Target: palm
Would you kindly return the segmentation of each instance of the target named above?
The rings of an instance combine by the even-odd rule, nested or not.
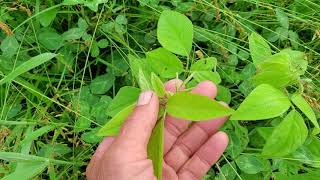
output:
[[[209,121],[195,123],[190,127],[191,121],[183,120],[167,116],[165,121],[164,144],[164,152],[163,179],[169,180],[178,179],[182,179],[186,180],[191,179],[200,179],[208,170],[220,157],[224,150],[228,142],[226,134],[222,132],[218,132],[218,128],[224,123],[227,118],[222,118]],[[217,91],[216,87],[211,84],[213,83],[202,83],[201,86],[197,86],[192,92],[210,97],[211,98],[215,98]],[[166,85],[167,91],[175,92],[177,85],[177,81],[169,81]]]

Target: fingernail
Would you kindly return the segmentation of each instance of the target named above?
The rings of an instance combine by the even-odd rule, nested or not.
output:
[[[142,92],[139,97],[137,104],[139,106],[149,104],[149,102],[150,102],[153,95],[153,92],[151,91],[144,91],[146,92]]]

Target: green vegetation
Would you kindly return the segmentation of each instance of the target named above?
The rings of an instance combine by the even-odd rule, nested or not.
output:
[[[161,109],[158,122],[148,146],[148,155],[153,161],[156,175],[161,176],[162,137],[163,131],[163,117],[165,113],[178,117],[198,121],[229,115],[230,119],[222,129],[228,133],[230,143],[223,157],[212,168],[204,179],[303,179],[320,179],[320,130],[318,122],[320,117],[320,0],[296,0],[275,2],[268,0],[213,1],[203,0],[190,0],[160,1],[156,0],[120,1],[94,0],[34,1],[18,1],[4,2],[0,1],[0,50],[0,127],[0,176],[10,180],[18,177],[59,179],[80,178],[84,177],[85,168],[95,148],[105,135],[116,135],[124,120],[132,110],[141,90],[153,89],[161,99]],[[231,108],[227,108],[214,101],[199,95],[184,93],[171,94],[164,91],[163,82],[175,78],[181,78],[189,90],[202,80],[210,80],[218,85],[218,99],[227,102]]]

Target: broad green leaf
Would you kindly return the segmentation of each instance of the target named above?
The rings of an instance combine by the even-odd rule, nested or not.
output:
[[[90,91],[90,87],[88,86],[83,86],[80,90],[80,95],[75,97],[77,101],[79,99],[81,101],[86,102],[91,106],[92,106],[99,102],[99,98],[98,96],[91,93]],[[72,104],[77,105],[76,103],[78,103],[76,102],[75,103]]]
[[[98,44],[95,40],[93,40],[91,46],[91,52],[90,50],[91,57],[95,57],[99,56],[100,52],[100,50]]]
[[[2,180],[17,180],[17,178],[20,180],[27,180],[32,179],[36,176],[43,172],[47,167],[49,165],[49,161],[46,161],[42,162],[24,162],[20,163],[20,168],[15,170],[14,172],[2,178]]]
[[[46,27],[50,25],[54,19],[55,19],[59,9],[58,8],[54,8],[54,9],[49,10],[43,13],[39,16],[37,16],[37,18],[42,26]]]
[[[151,85],[150,81],[146,78],[145,74],[142,69],[139,69],[138,82],[140,89],[143,91],[151,90],[152,85]]]
[[[320,141],[318,137],[314,136],[309,136],[305,142],[302,146],[298,148],[298,150],[291,154],[290,158],[299,159],[299,161],[316,168],[320,168],[320,153],[319,149],[320,145]]]
[[[117,16],[115,20],[116,23],[126,25],[128,22],[127,18],[123,15],[121,14]]]
[[[223,86],[218,85],[217,88],[218,86],[218,93],[216,98],[217,100],[222,101],[228,104],[231,102],[231,94],[229,89]]]
[[[183,66],[180,60],[173,54],[169,51],[163,48],[159,48],[152,51],[146,53],[147,61],[148,59],[149,63],[151,66],[161,77],[166,78],[173,78],[177,75],[175,74],[181,74],[179,73],[183,72]]]
[[[61,164],[74,165],[74,163],[73,162],[69,162],[60,160],[56,160],[43,157],[32,155],[25,154],[21,153],[9,152],[0,151],[0,159],[3,160],[7,161],[24,162],[49,162],[55,164]]]
[[[254,174],[258,173],[262,171],[268,171],[266,170],[270,169],[270,165],[268,161],[268,160],[260,158],[254,155],[250,154],[242,154],[244,155],[240,155],[235,161],[237,165],[240,169],[242,171],[245,173],[250,174]]]
[[[13,80],[20,75],[42,64],[50,60],[55,57],[56,57],[56,54],[50,53],[44,53],[34,57],[23,63],[15,69],[2,79],[0,81],[0,85],[9,82]]]
[[[135,108],[135,104],[131,104],[123,109],[110,120],[98,131],[97,135],[100,136],[114,136],[118,134],[122,125],[125,121],[126,119],[129,115],[134,109]]]
[[[88,132],[83,133],[81,136],[81,140],[85,141],[86,143],[95,144],[101,142],[103,139],[103,137],[99,136],[97,136],[98,128],[96,128]]]
[[[204,81],[209,80],[216,84],[218,84],[222,81],[221,80],[220,76],[218,72],[206,71],[194,71],[193,77],[197,82],[201,82]]]
[[[231,116],[230,120],[260,120],[267,119],[279,116],[288,110],[290,106],[290,102],[288,98],[284,93],[277,89],[267,84],[262,84],[253,90],[240,105],[236,112]]]
[[[115,78],[113,74],[111,73],[107,73],[109,74],[106,74],[98,76],[94,79],[92,81],[90,84],[90,89],[93,94],[105,94],[108,90],[109,92],[110,88],[114,85]]]
[[[291,66],[291,63],[289,59],[289,55],[284,53],[279,53],[272,56],[268,59],[266,60],[258,66],[258,72],[253,78],[254,83],[258,85],[261,84],[269,84],[277,88],[282,88],[287,86],[291,84],[298,79],[298,75],[297,74]]]
[[[192,64],[190,68],[190,71],[209,71],[213,70],[216,71],[217,61],[217,59],[213,57],[209,57],[207,58],[201,59]]]
[[[105,124],[108,118],[107,111],[108,108],[111,103],[112,99],[111,97],[107,96],[103,96],[98,100],[100,101],[93,105],[94,108],[92,108],[91,113],[90,111],[92,117],[93,116],[98,124]]]
[[[148,64],[146,59],[139,58],[135,57],[134,56],[129,54],[128,57],[130,65],[131,70],[133,75],[139,84],[141,80],[140,79],[141,75],[140,72],[141,70],[143,74],[142,78],[143,77],[149,82],[151,78],[151,72],[152,72],[149,64]]]
[[[289,29],[289,22],[288,17],[285,12],[281,9],[280,8],[276,8],[276,16],[278,21],[283,28],[288,29]]]
[[[205,96],[184,92],[179,92],[168,98],[167,106],[167,111],[171,116],[179,118],[184,119],[195,121],[209,120],[212,119],[231,115],[234,111],[233,109],[226,107],[219,103]]]
[[[55,32],[53,31],[47,30],[40,33],[39,32],[38,38],[39,42],[46,48],[50,50],[56,50],[60,48],[63,44],[63,40],[62,36]]]
[[[277,29],[276,27],[276,33],[279,38],[280,41],[286,41],[288,38],[288,34],[289,32],[287,28],[282,27],[278,27]]]
[[[153,73],[151,75],[151,83],[153,88],[152,88],[154,91],[158,96],[159,97],[164,97],[166,92],[165,88],[163,83],[159,77]]]
[[[193,26],[191,21],[184,15],[174,11],[168,10],[164,10],[161,14],[158,23],[157,32],[157,36],[158,40],[163,47],[172,52],[180,55],[187,56],[190,52],[192,47],[193,33]]]
[[[265,39],[258,34],[254,32],[249,36],[249,48],[252,60],[253,60],[253,62],[256,66],[264,61],[270,56],[271,56],[271,50],[268,44]]]
[[[275,179],[278,180],[319,180],[320,178],[320,174],[315,172],[308,173],[296,174],[292,175],[291,173],[290,175],[279,173],[281,172],[276,172],[275,175]]]
[[[307,69],[308,65],[308,60],[307,62],[306,57],[304,53],[299,51],[295,51],[290,49],[285,49],[281,51],[280,52],[281,55],[283,53],[288,55],[289,57],[289,58],[293,72],[299,75],[303,75]]]
[[[240,125],[238,121],[227,121],[225,126],[229,137],[229,142],[228,146],[226,150],[226,154],[234,159],[235,159],[245,150],[248,145],[249,141],[248,132],[247,128],[244,127]]]
[[[90,111],[91,107],[89,105],[86,101],[80,101],[78,104],[77,110],[80,109],[80,115],[77,119],[74,125],[74,128],[76,132],[81,132],[86,130],[90,128],[91,124],[90,115]]]
[[[98,42],[97,44],[99,48],[105,48],[109,45],[109,41],[107,39],[103,39],[99,41]]]
[[[133,87],[127,86],[123,86],[118,92],[116,96],[115,96],[107,110],[108,115],[112,117],[114,116],[123,109],[128,106],[136,102],[138,98],[141,91],[140,89]]]
[[[269,157],[282,157],[287,155],[295,151],[300,146],[304,143],[306,139],[308,134],[308,130],[305,124],[303,119],[299,113],[293,110],[287,115],[284,119],[275,129],[263,148],[262,155]]]
[[[292,95],[291,99],[294,104],[307,116],[316,128],[320,128],[315,114],[311,107],[308,103],[300,94],[296,93]]]
[[[63,5],[73,5],[82,4],[86,1],[84,0],[64,0],[63,3]]]
[[[109,0],[88,0],[84,1],[84,6],[85,6],[92,10],[92,11],[97,12],[98,10],[99,3],[100,4],[105,3]]]
[[[73,40],[80,39],[85,33],[85,31],[83,29],[79,28],[72,28],[62,34],[63,40]]]
[[[162,178],[163,157],[164,141],[164,136],[163,138],[164,130],[164,118],[161,118],[157,123],[153,130],[153,131],[148,143],[147,154],[148,152],[148,158],[152,160],[154,171],[154,173],[158,180],[161,180]]]
[[[214,180],[230,180],[228,179],[232,180],[230,179],[234,180],[237,174],[237,171],[235,171],[236,167],[235,163],[233,162],[229,163],[227,163],[222,166],[221,169],[217,175],[216,175]],[[212,178],[208,179],[208,180],[212,180],[210,179]]]
[[[18,47],[19,49],[19,44],[16,38],[14,37],[16,36],[7,36],[1,43],[0,48],[2,51],[4,56],[10,58],[17,53]]]

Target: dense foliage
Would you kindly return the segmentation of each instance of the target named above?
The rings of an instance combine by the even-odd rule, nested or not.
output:
[[[295,0],[275,2],[268,0],[243,0],[238,1],[226,0],[184,0],[165,1],[153,0],[123,1],[94,0],[0,1],[0,77],[0,160],[0,176],[5,179],[26,178],[52,179],[83,178],[86,165],[103,135],[116,135],[127,114],[131,112],[134,104],[141,90],[152,89],[165,100],[166,110],[171,115],[192,120],[204,120],[225,115],[231,115],[230,119],[222,129],[229,134],[230,143],[223,157],[212,168],[204,179],[320,179],[320,141],[319,137],[320,99],[320,0]],[[162,83],[174,77],[184,80],[188,89],[193,88],[199,81],[208,80],[218,84],[218,99],[227,102],[235,111],[201,96],[184,93],[173,95],[165,92]],[[157,159],[155,151],[161,147],[159,136],[162,132],[163,122],[160,119],[148,148],[153,159]]]

